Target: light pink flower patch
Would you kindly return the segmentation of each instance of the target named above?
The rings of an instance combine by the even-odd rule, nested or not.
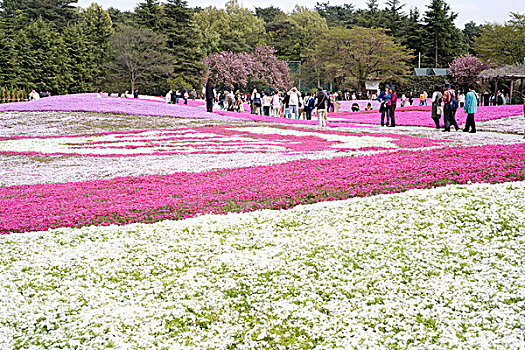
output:
[[[0,153],[6,154],[43,155],[73,155],[111,157],[150,155],[191,154],[208,153],[213,154],[234,153],[299,152],[375,150],[401,148],[414,148],[441,145],[442,141],[397,134],[382,134],[350,133],[313,129],[301,129],[288,126],[259,125],[255,126],[217,126],[171,129],[138,130],[80,135],[34,137],[22,136],[0,138]]]

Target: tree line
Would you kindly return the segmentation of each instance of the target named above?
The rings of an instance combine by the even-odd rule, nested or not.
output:
[[[357,10],[352,4],[332,5],[328,2],[318,4],[312,9],[300,6],[287,13],[276,7],[255,7],[254,11],[244,8],[235,0],[228,1],[224,7],[191,8],[185,0],[146,0],[137,4],[133,11],[122,11],[112,8],[105,10],[95,3],[85,9],[76,7],[76,0],[1,0],[0,5],[0,86],[18,86],[59,93],[72,93],[98,90],[119,91],[137,88],[144,92],[159,93],[170,88],[198,88],[207,74],[211,57],[224,57],[223,52],[254,54],[263,46],[280,60],[302,62],[300,71],[292,73],[307,81],[331,80],[338,86],[362,86],[366,77],[402,74],[415,65],[421,52],[422,67],[447,67],[456,57],[469,53],[492,65],[520,63],[525,55],[525,15],[512,13],[508,22],[484,24],[468,23],[461,30],[454,23],[457,16],[443,0],[430,0],[422,13],[416,8],[409,9],[399,0],[389,0],[380,7],[378,0],[368,0],[366,8]]]

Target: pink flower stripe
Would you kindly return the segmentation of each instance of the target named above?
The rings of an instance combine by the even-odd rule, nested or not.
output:
[[[335,135],[361,137],[363,136],[392,139],[391,143],[403,148],[415,148],[441,145],[446,141],[415,137],[409,135],[393,134],[348,133],[335,131],[302,129],[281,125],[258,125],[258,127],[266,127],[270,130],[274,129],[276,133],[267,133],[261,134],[241,130],[247,126],[230,127],[226,126],[196,127],[192,128],[135,130],[73,135],[47,136],[15,136],[0,138],[0,141],[7,140],[36,139],[70,138],[70,142],[65,143],[71,150],[80,149],[150,149],[148,153],[120,154],[108,154],[64,152],[53,152],[1,151],[0,154],[16,155],[68,155],[102,157],[119,157],[149,155],[190,154],[210,153],[218,154],[242,152],[246,153],[275,152],[274,146],[285,148],[285,152],[304,152],[334,150],[339,151],[356,151],[356,147],[332,147],[342,143],[338,141],[330,141],[321,137],[321,135]],[[109,135],[115,136],[118,140],[75,142],[75,138],[86,137],[108,136]],[[300,132],[320,135],[281,135],[277,133],[279,129],[286,130],[292,130]],[[157,130],[158,134],[150,135],[146,138],[139,138],[140,134]],[[389,148],[383,147],[367,147],[358,150],[383,150]],[[198,137],[191,137],[196,134],[212,134],[216,136]],[[241,138],[244,140],[232,140],[227,137]],[[236,148],[232,149],[216,148],[225,146]]]
[[[148,223],[168,219],[182,219],[206,213],[244,212],[267,208],[272,209],[288,208],[301,204],[344,199],[359,196],[369,196],[382,193],[395,193],[414,188],[427,188],[449,184],[464,184],[470,182],[489,182],[494,183],[525,180],[525,144],[492,145],[456,148],[445,148],[421,151],[404,151],[368,156],[347,157],[325,160],[303,160],[275,165],[220,170],[201,173],[178,173],[163,176],[159,175],[70,183],[16,186],[0,188],[0,233],[20,232],[42,230],[59,227],[79,227],[89,225],[127,224],[134,222]]]
[[[397,125],[433,127],[436,126],[431,118],[431,106],[418,106],[416,107],[406,107],[397,109],[395,115]],[[478,111],[475,115],[475,121],[485,121],[504,118],[519,115],[523,113],[523,107],[519,105],[507,105],[503,106],[484,106],[478,107]],[[347,122],[369,124],[380,124],[381,114],[377,111],[364,112],[354,112],[330,113],[329,119],[334,123],[337,121],[342,122]],[[464,124],[468,115],[460,107],[456,114],[456,119],[459,124]],[[444,126],[444,121],[441,117],[441,126]]]

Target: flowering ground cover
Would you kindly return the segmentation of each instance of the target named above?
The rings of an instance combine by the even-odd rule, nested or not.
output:
[[[350,113],[333,113],[331,128],[316,128],[316,121],[297,121],[228,112],[206,113],[201,108],[169,105],[160,102],[75,95],[0,106],[0,344],[0,348],[38,348],[249,349],[272,348],[358,349],[525,348],[525,272],[522,265],[525,254],[525,141],[515,130],[520,117],[503,117],[516,112],[508,107],[479,110],[493,120],[478,122],[478,134],[436,132],[430,128],[413,126],[385,129],[345,119]],[[411,106],[398,111],[407,115],[429,114],[429,107]],[[364,118],[378,115],[361,113]]]
[[[418,106],[416,107],[407,107],[396,110],[396,125],[434,127],[434,122],[431,118],[431,106]],[[484,106],[478,107],[478,111],[475,115],[476,122],[493,120],[516,116],[523,115],[523,107],[519,105],[505,105],[503,106]],[[331,122],[340,122],[361,123],[375,125],[380,124],[381,115],[377,110],[372,112],[335,113],[330,116]],[[467,116],[462,109],[458,109],[456,116],[457,123],[461,125],[465,123]],[[444,126],[443,118],[441,118],[441,126]]]
[[[319,130],[307,130],[281,126],[260,125],[231,127],[219,126],[205,126],[189,128],[167,129],[134,130],[77,135],[41,136],[15,136],[0,138],[0,154],[49,155],[117,156],[188,154],[204,153],[211,154],[215,153],[286,152],[306,152],[330,150],[349,151],[361,149],[372,150],[402,147],[408,148],[438,145],[439,141],[396,134],[373,135]]]
[[[43,232],[13,234],[0,238],[0,348],[65,348],[88,349],[108,347],[154,349],[300,349],[476,349],[520,349],[524,347],[525,275],[522,262],[525,257],[525,182],[492,185],[453,186],[297,207],[288,211],[258,211],[253,213],[203,216],[190,220],[102,227],[65,228]]]
[[[488,146],[455,148],[443,148],[421,151],[404,151],[367,156],[347,157],[325,160],[307,160],[267,166],[220,170],[193,174],[183,173],[161,176],[149,176],[73,183],[18,186],[0,188],[0,233],[33,231],[65,226],[74,227],[89,225],[127,224],[134,222],[153,222],[169,219],[180,219],[208,213],[242,212],[268,208],[275,209],[286,209],[296,205],[386,193],[402,192],[414,188],[428,188],[451,183],[525,181],[525,143],[507,146]]]

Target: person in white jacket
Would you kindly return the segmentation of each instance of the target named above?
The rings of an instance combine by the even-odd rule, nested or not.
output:
[[[288,93],[290,98],[289,101],[289,109],[290,115],[294,115],[296,120],[297,118],[298,120],[298,113],[299,99],[301,95],[299,91],[298,91],[296,87],[293,87]]]

